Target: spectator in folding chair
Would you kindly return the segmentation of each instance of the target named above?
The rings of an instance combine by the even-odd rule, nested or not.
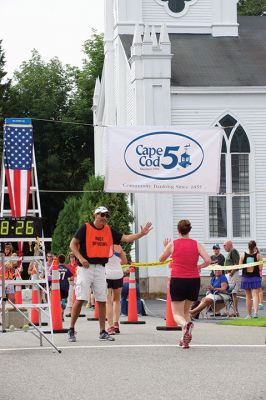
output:
[[[214,270],[214,277],[211,278],[209,289],[205,297],[201,301],[197,307],[190,311],[191,316],[193,317],[199,313],[206,308],[210,308],[215,302],[223,299],[224,303],[219,304],[215,305],[215,313],[220,311],[221,309],[225,307],[225,302],[228,301],[230,299],[230,295],[227,293],[228,287],[228,282],[226,276],[222,274],[222,270]]]

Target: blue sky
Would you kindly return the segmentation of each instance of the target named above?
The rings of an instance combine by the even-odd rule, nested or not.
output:
[[[10,77],[14,70],[19,68],[22,61],[27,60],[31,57],[31,50],[35,47],[39,52],[46,61],[57,55],[64,64],[68,63],[72,65],[81,65],[83,56],[82,51],[82,45],[86,39],[90,37],[92,28],[98,29],[98,32],[103,32],[104,16],[104,0],[0,0],[0,11],[1,15],[0,32],[0,39],[3,39],[2,46],[5,52],[6,58],[6,70]]]

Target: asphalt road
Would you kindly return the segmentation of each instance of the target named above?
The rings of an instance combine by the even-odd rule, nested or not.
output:
[[[147,316],[140,319],[147,321],[145,325],[121,325],[121,334],[116,336],[116,342],[98,342],[98,323],[80,318],[76,327],[78,334],[76,343],[67,343],[66,333],[54,335],[56,345],[62,349],[62,354],[54,353],[46,343],[40,349],[38,339],[33,336],[31,332],[20,332],[0,333],[0,366],[2,373],[0,388],[0,400],[47,400],[48,398],[64,400],[147,399],[157,400],[161,399],[204,400],[225,399],[266,400],[266,382],[265,378],[266,364],[265,328],[221,326],[215,322],[207,323],[201,320],[195,326],[191,348],[187,350],[178,347],[177,342],[182,332],[173,332],[157,331],[156,326],[164,325],[164,319],[156,317]],[[160,302],[150,302],[149,306],[151,312],[158,315],[164,307]]]

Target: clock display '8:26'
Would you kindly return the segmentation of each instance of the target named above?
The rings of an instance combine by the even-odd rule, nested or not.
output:
[[[0,235],[3,236],[11,236],[15,235],[17,236],[21,236],[25,235],[26,236],[35,234],[34,233],[34,221],[28,220],[19,220],[15,221],[9,220],[3,220],[1,221],[0,222]]]

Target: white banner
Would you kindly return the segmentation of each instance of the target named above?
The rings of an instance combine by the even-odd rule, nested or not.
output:
[[[223,131],[219,128],[194,128],[174,126],[166,127],[144,127],[109,127],[105,129],[104,138],[106,158],[105,192],[146,192],[212,193],[218,193],[220,182],[220,162]]]

